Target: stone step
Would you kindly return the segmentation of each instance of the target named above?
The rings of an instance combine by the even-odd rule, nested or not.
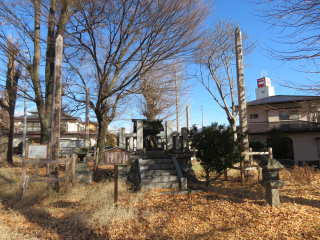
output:
[[[77,163],[75,166],[75,171],[79,173],[88,173],[90,172],[90,168],[88,164],[89,163]]]
[[[176,169],[171,169],[169,170],[149,170],[145,171],[145,177],[163,176],[172,175],[173,175],[177,174]]]
[[[165,159],[170,158],[170,155],[164,154],[142,154],[138,155],[132,155],[131,154],[130,159],[132,158],[133,159],[137,158],[148,159]]]
[[[175,165],[173,164],[151,164],[149,165],[144,165],[143,168],[145,171],[150,170],[164,170],[175,169]]]
[[[160,164],[173,164],[173,160],[170,158],[166,159],[143,159],[142,161],[144,166],[145,165]]]
[[[174,188],[178,188],[180,187],[180,183],[178,182],[162,182],[160,183],[151,183],[146,186],[146,188],[170,188],[168,189]]]
[[[146,179],[148,182],[149,183],[160,183],[169,182],[173,182],[179,179],[177,175],[169,175],[165,176],[158,176],[150,177],[146,177]]]

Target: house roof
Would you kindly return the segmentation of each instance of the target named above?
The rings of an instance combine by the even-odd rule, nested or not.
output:
[[[284,103],[299,102],[318,101],[316,100],[320,101],[320,97],[318,96],[308,96],[290,95],[275,95],[277,96],[272,96],[256,100],[248,102],[247,103],[248,106],[262,105],[265,104],[279,104]]]
[[[248,123],[249,134],[254,134],[265,133],[269,131],[273,126],[282,130],[282,132],[316,132],[320,131],[320,123],[315,122],[299,121],[281,121],[279,122],[268,122]]]
[[[76,117],[69,115],[61,115],[61,120],[77,120],[81,121],[80,117]],[[39,121],[39,117],[37,114],[36,116],[32,115],[27,115],[27,121]],[[21,119],[22,121],[24,117],[23,115],[21,116],[14,117],[16,120]]]

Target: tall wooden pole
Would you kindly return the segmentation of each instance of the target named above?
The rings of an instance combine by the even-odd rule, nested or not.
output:
[[[181,131],[180,130],[179,119],[179,111],[178,96],[178,89],[177,78],[177,74],[176,65],[175,68],[175,85],[176,101],[176,109],[177,125],[177,132]]]
[[[55,60],[55,68],[54,81],[53,106],[52,115],[51,138],[51,152],[50,156],[52,160],[58,160],[59,158],[59,151],[60,129],[61,108],[62,96],[62,58],[63,42],[63,38],[60,34],[56,39]]]
[[[187,127],[189,131],[190,129],[190,108],[188,104],[186,108],[187,120]]]
[[[86,92],[86,118],[85,135],[85,141],[84,145],[85,147],[89,147],[89,90],[87,87]]]
[[[242,136],[247,130],[247,117],[246,100],[245,93],[244,76],[243,61],[242,42],[241,31],[237,28],[235,31],[235,36],[236,58],[237,75],[238,95],[239,114],[240,118],[240,132]],[[241,142],[245,152],[249,152],[248,136],[247,136],[241,140],[243,141]],[[241,170],[241,181],[243,185],[244,183],[244,163],[242,160],[240,164]],[[244,153],[245,161],[249,160],[248,159],[248,155]]]

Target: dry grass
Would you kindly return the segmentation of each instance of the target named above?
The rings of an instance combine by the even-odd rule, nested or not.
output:
[[[22,203],[20,203],[21,194],[20,179],[20,167],[12,168],[6,167],[0,169],[0,239],[17,239],[22,237],[22,239],[79,239],[75,236],[90,236],[92,229],[110,225],[120,220],[125,221],[137,218],[137,209],[120,204],[116,207],[114,204],[114,184],[106,179],[88,186],[78,184],[74,187],[70,187],[68,194],[64,193],[62,186],[59,193],[47,188],[46,183],[28,183],[24,198]],[[119,197],[133,203],[139,201],[142,195],[130,193],[127,186],[123,183],[119,181]],[[28,169],[28,174],[32,174],[34,170],[32,167]],[[45,171],[45,167],[39,171]]]
[[[62,190],[58,193],[46,190],[46,184],[32,183],[28,185],[24,202],[20,204],[19,174],[20,168],[0,168],[0,239],[320,239],[320,233],[317,226],[320,219],[320,171],[315,171],[310,168],[297,168],[281,171],[280,178],[286,182],[286,186],[280,189],[281,208],[271,208],[264,199],[265,195],[265,189],[259,185],[255,179],[246,182],[245,186],[241,186],[236,174],[229,174],[229,181],[219,179],[208,188],[202,183],[188,183],[189,186],[206,188],[207,192],[198,193],[189,195],[160,195],[163,189],[153,190],[146,193],[131,193],[126,185],[120,183],[120,199],[117,209],[113,203],[113,183],[106,180],[96,182],[89,186],[77,185],[66,194]],[[100,176],[110,177],[112,170],[100,168]],[[197,169],[196,174],[200,174],[202,169]],[[35,170],[30,168],[27,172],[31,173]]]

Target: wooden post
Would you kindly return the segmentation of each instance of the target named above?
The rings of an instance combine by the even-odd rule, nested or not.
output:
[[[237,28],[235,31],[235,36],[236,58],[237,75],[238,95],[239,112],[240,122],[240,131],[241,135],[244,135],[247,131],[247,115],[246,100],[245,95],[244,74],[243,63],[242,42],[241,31]],[[245,153],[249,151],[249,147],[248,136],[247,136],[242,139],[241,144]],[[241,170],[244,175],[244,162],[239,165],[241,166]],[[244,161],[248,161],[248,155],[243,156],[245,157]],[[244,176],[242,179],[242,185],[244,182]]]
[[[59,166],[55,167],[54,177],[57,179],[59,178],[58,167]],[[55,189],[58,193],[59,191],[59,183],[57,180],[55,183]]]
[[[190,129],[190,108],[188,104],[186,108],[187,120],[187,127],[189,131]]]
[[[268,157],[270,158],[268,159],[273,159],[273,156],[272,149],[270,146],[268,149],[269,153]]]
[[[245,161],[241,161],[240,163],[241,175],[241,185],[244,185],[245,177],[244,162]],[[242,159],[244,155],[244,154],[242,151],[241,156]]]
[[[21,186],[23,189],[24,180],[25,182],[26,172],[26,156],[23,156],[22,159],[22,163],[21,178]]]
[[[176,117],[177,121],[176,119],[177,123],[177,131],[178,133],[180,129],[179,120],[179,109],[178,94],[178,88],[177,79],[177,75],[176,64],[175,67],[175,87],[176,103]]]
[[[59,152],[60,130],[61,107],[62,97],[62,58],[63,42],[63,38],[60,34],[56,39],[55,63],[55,67],[54,86],[53,103],[52,114],[51,137],[51,142],[52,144],[50,157],[51,155],[51,160],[58,160],[59,158]],[[57,168],[56,163],[55,165],[54,163],[52,168]]]
[[[96,157],[97,155],[96,160],[96,166],[98,169],[99,160],[98,162],[99,158],[99,148],[97,148],[97,153]]]
[[[66,160],[65,175],[65,190],[66,194],[68,192],[68,188],[69,182],[70,181],[69,178],[69,170],[70,160],[70,156],[67,156]]]
[[[39,173],[39,163],[35,164],[35,175],[38,175]],[[36,155],[36,161],[40,161],[39,156],[40,155]]]
[[[249,163],[252,167],[253,163],[253,155],[249,155]],[[252,152],[252,148],[251,149],[250,147],[249,152]]]
[[[114,165],[115,178],[114,181],[114,203],[117,203],[118,199],[118,165]]]
[[[73,153],[72,156],[72,185],[74,188],[75,184],[75,168],[76,154]]]
[[[85,135],[85,139],[84,146],[87,147],[89,146],[89,90],[90,89],[86,88],[86,118]]]

